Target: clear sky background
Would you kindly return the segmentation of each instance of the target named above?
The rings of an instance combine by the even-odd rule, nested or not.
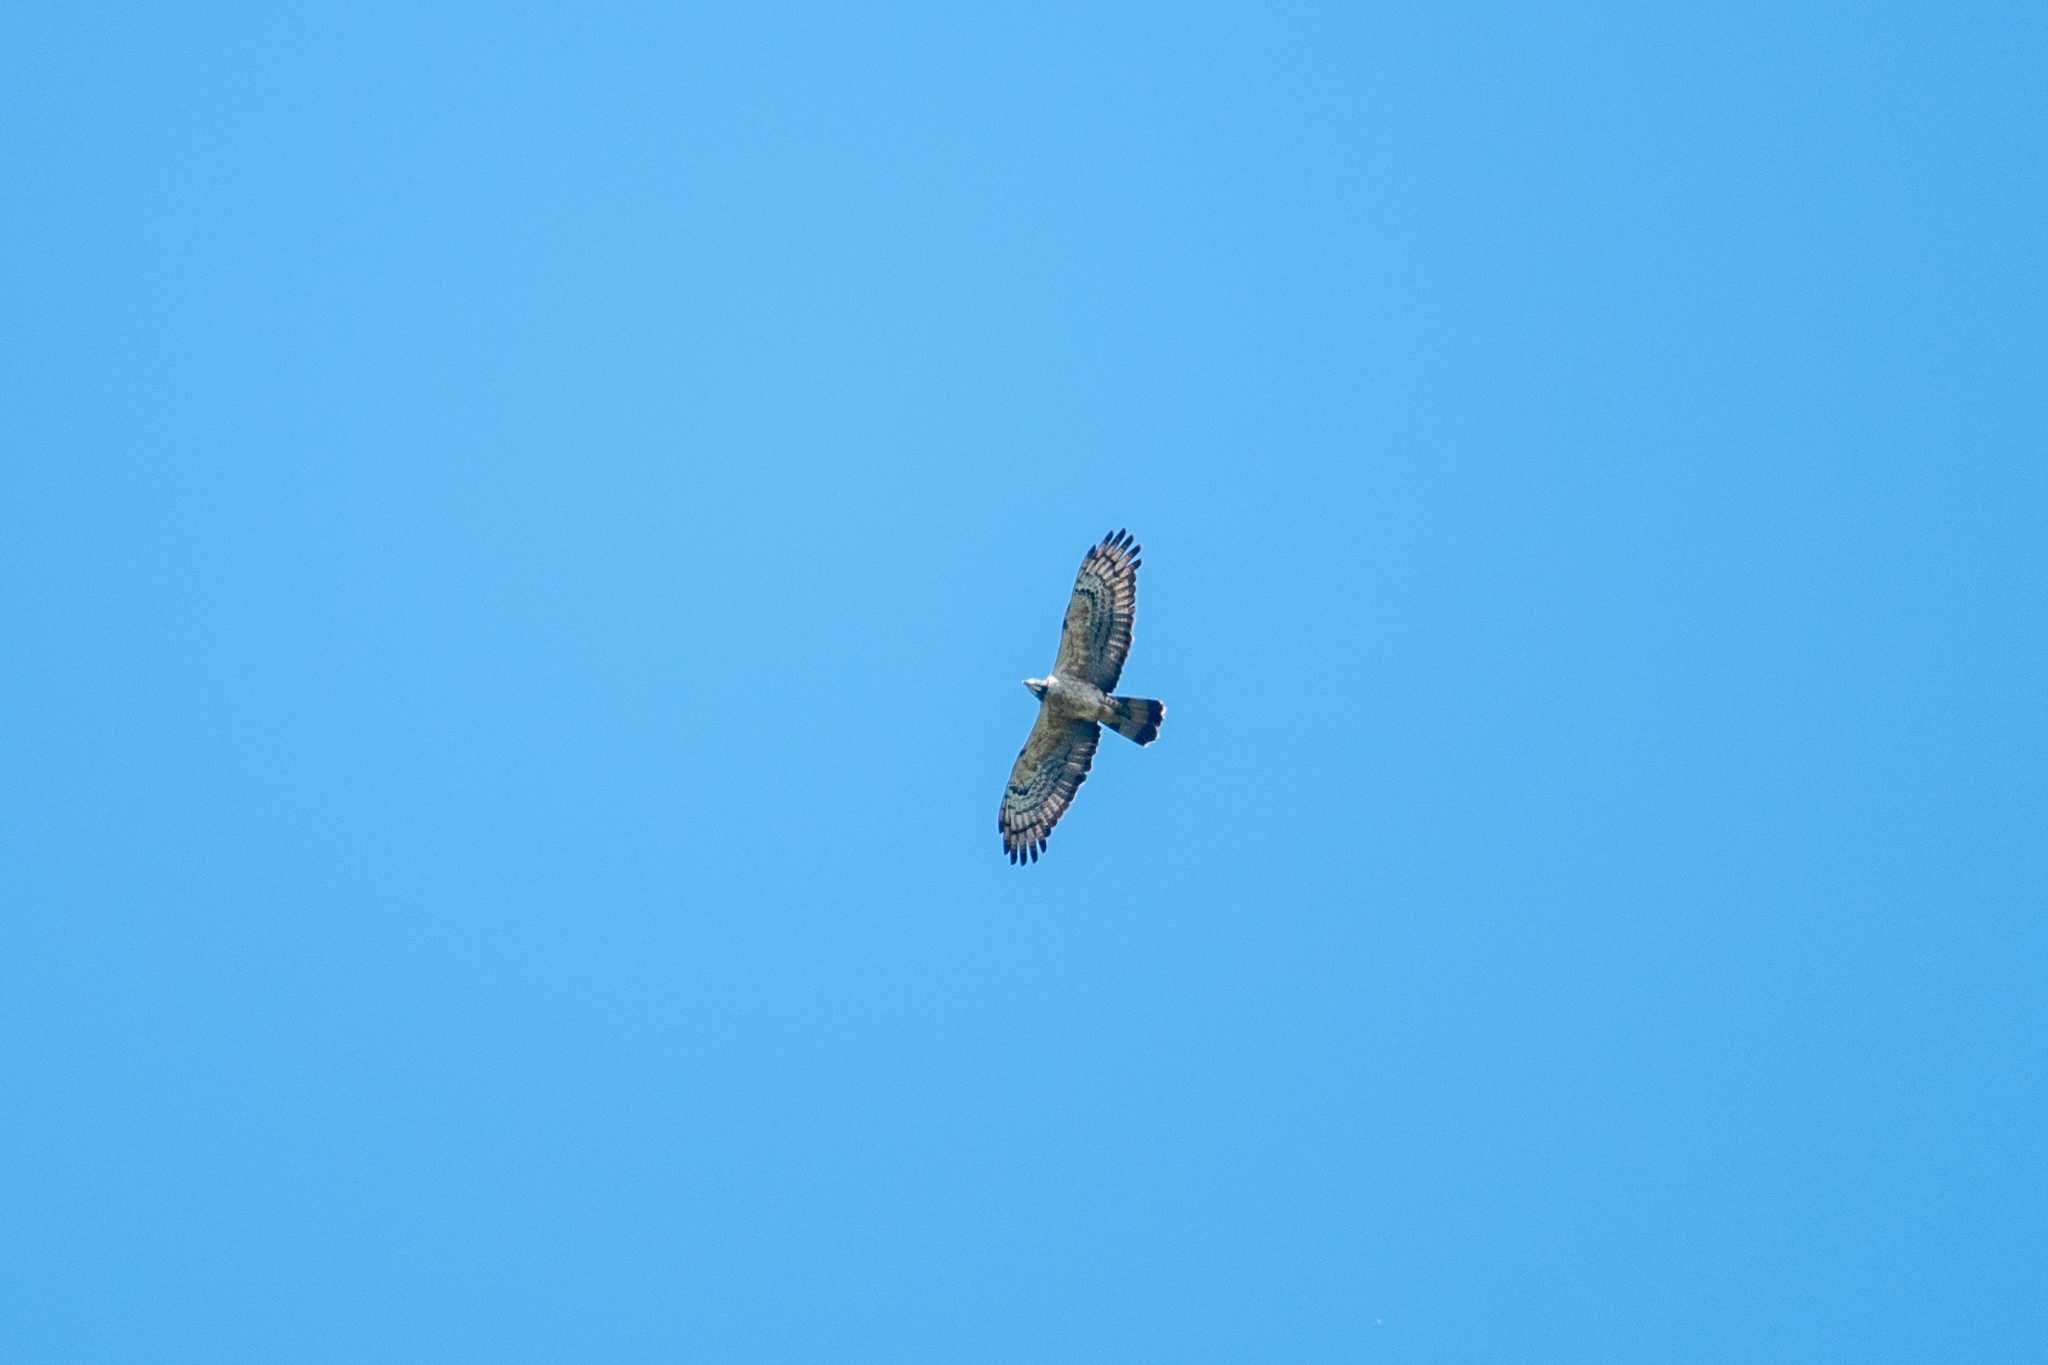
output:
[[[25,1362],[2039,1361],[2048,1347],[2048,724],[2045,720],[2048,29],[2038,5],[1615,7],[124,6],[9,5],[0,19],[0,775],[0,1358]],[[1006,864],[993,818],[1081,553],[1119,525],[1146,544],[1130,690],[1172,708],[1153,748],[1105,738],[1094,776],[1036,867]]]

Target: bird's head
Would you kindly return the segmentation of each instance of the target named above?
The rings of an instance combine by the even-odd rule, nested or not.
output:
[[[1042,678],[1028,678],[1023,681],[1023,685],[1033,693],[1038,699],[1043,700],[1048,686],[1048,679]]]

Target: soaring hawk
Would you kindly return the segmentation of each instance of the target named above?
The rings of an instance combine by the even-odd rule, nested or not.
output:
[[[1125,530],[1109,534],[1084,557],[1064,619],[1056,662],[1047,677],[1026,679],[1023,684],[1041,701],[1040,712],[1010,775],[998,816],[1003,846],[1013,865],[1036,861],[1045,848],[1051,830],[1072,803],[1093,762],[1102,723],[1142,746],[1155,740],[1166,709],[1161,701],[1108,695],[1120,675],[1132,641],[1139,547]]]

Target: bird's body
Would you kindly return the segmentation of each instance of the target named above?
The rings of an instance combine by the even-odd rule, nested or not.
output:
[[[1047,709],[1060,719],[1103,721],[1109,719],[1111,710],[1107,693],[1085,681],[1066,677],[1055,672],[1042,681],[1043,689],[1035,689]]]
[[[1034,861],[1043,851],[1052,826],[1062,817],[1089,772],[1103,724],[1143,746],[1156,738],[1166,708],[1156,700],[1111,695],[1130,647],[1134,617],[1138,547],[1126,531],[1113,532],[1085,556],[1063,623],[1060,647],[1054,668],[1044,677],[1024,680],[1041,704],[1039,716],[1013,768],[998,816],[1004,847],[1013,864]]]

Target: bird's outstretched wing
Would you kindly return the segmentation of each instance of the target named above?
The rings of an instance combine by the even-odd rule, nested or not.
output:
[[[1099,741],[1100,727],[1096,722],[1056,718],[1043,706],[1012,771],[999,810],[999,824],[1004,848],[1012,863],[1036,862],[1052,829],[1065,813],[1088,774]]]
[[[1130,649],[1135,616],[1136,577],[1140,548],[1127,531],[1116,531],[1088,552],[1081,566],[1065,617],[1054,672],[1089,682],[1106,691],[1116,684]]]

